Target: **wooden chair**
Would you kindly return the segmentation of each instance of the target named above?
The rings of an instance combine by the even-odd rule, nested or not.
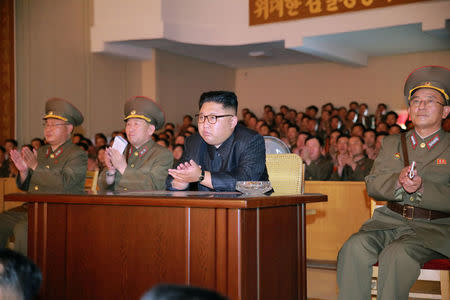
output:
[[[440,281],[440,287],[441,299],[446,300],[450,299],[450,259],[434,259],[436,260],[431,260],[425,263],[421,270],[418,281]],[[419,298],[423,298],[438,299],[440,298],[434,298],[433,295],[421,293],[410,293],[410,297]],[[385,202],[377,201],[371,198],[371,216],[377,207],[382,206]],[[373,277],[378,278],[378,263],[374,267]],[[374,290],[372,290],[372,294],[374,294]],[[376,290],[376,284],[375,286],[375,292]]]
[[[97,170],[95,171],[88,171],[86,172],[85,191],[87,192],[96,194],[98,190],[98,184],[97,186],[99,171]]]

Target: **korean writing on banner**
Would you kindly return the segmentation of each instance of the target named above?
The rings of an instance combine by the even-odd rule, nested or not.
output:
[[[423,1],[432,1],[430,0],[249,0],[249,25],[255,25],[278,22],[334,14],[377,8]]]

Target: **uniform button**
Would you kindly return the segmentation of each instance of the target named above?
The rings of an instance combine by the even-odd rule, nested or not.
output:
[[[426,145],[423,141],[420,145],[421,148],[425,148]]]
[[[132,164],[130,166],[131,168],[135,168],[133,167],[136,165]]]
[[[135,151],[134,156],[138,156],[138,153],[136,152]]]
[[[39,189],[38,185],[37,184],[34,188],[35,191],[38,191]]]
[[[129,189],[125,188],[124,187],[124,191],[127,191]]]
[[[410,196],[410,201],[413,202],[414,202],[414,197],[412,196]]]
[[[51,154],[50,157],[52,159],[55,157],[54,154]]]
[[[44,166],[48,169],[51,167],[48,165]]]

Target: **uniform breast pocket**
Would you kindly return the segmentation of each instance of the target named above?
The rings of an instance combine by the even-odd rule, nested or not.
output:
[[[448,160],[444,159],[436,159],[429,164],[429,165],[424,168],[423,172],[419,172],[419,175],[425,180],[434,182],[442,184],[449,184],[450,182],[450,168],[447,164]]]

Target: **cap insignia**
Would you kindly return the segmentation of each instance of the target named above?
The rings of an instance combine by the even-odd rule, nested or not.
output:
[[[130,113],[131,115],[135,115],[136,114],[136,110],[132,110]]]
[[[400,152],[399,154],[398,152],[394,154],[394,158],[396,159],[400,159]]]
[[[425,82],[424,85],[427,86],[431,86],[432,85],[431,82]]]
[[[54,115],[54,112],[53,111],[49,111],[48,115]]]
[[[446,159],[440,158],[439,158],[436,160],[438,166],[439,165],[447,165],[447,163]]]

